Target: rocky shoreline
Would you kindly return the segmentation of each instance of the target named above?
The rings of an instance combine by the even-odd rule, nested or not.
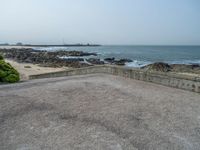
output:
[[[53,52],[36,50],[29,48],[17,49],[13,48],[11,49],[0,49],[0,53],[2,53],[3,54],[5,58],[14,60],[15,61],[21,63],[27,63],[40,64],[41,66],[50,67],[64,67],[62,66],[68,67],[72,67],[77,68],[89,66],[89,64],[83,62],[82,63],[83,59],[79,58],[61,59],[61,57],[68,56],[66,57],[73,56],[77,57],[88,56],[96,56],[96,54],[94,53],[88,53],[80,51],[59,51]]]
[[[40,64],[41,66],[50,67],[70,67],[77,68],[90,66],[95,65],[101,65],[106,63],[110,64],[119,65],[124,65],[128,62],[130,62],[133,60],[123,59],[117,60],[114,58],[108,58],[103,61],[97,58],[89,58],[85,59],[81,57],[93,56],[97,56],[97,54],[95,53],[91,53],[80,51],[65,51],[59,50],[61,51],[56,51],[50,52],[52,51],[47,51],[35,50],[31,48],[24,48],[20,49],[13,48],[9,49],[0,49],[0,53],[2,53],[6,59],[11,59],[20,63],[27,63]]]
[[[124,66],[127,63],[133,62],[131,61],[133,60],[124,58],[118,60],[113,57],[114,58],[106,58],[103,60],[96,58],[97,54],[95,53],[91,53],[80,51],[61,51],[63,50],[57,51],[47,51],[35,50],[31,48],[24,48],[20,49],[16,48],[12,48],[10,49],[0,49],[0,52],[5,58],[14,60],[15,61],[21,63],[27,63],[38,64],[43,67],[67,67],[78,68],[96,65],[101,65],[105,64],[116,65]],[[142,67],[141,68],[141,69],[149,71],[172,72],[182,72],[200,74],[200,65],[198,64],[184,65],[186,64],[169,64],[161,62],[157,62],[157,63],[152,64]],[[87,56],[91,56],[88,59]]]
[[[143,69],[147,71],[152,71],[167,72],[173,72],[188,73],[199,74],[200,76],[200,65],[198,64],[193,64],[189,65],[183,64],[169,64],[161,62],[157,62],[143,67],[140,68]]]

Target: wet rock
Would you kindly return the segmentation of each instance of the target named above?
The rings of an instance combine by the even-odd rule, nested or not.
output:
[[[119,59],[121,60],[116,60],[115,59],[114,64],[119,65],[125,65],[125,64],[133,61],[129,59]]]
[[[122,60],[118,60],[114,61],[115,66],[116,65],[120,65],[121,66],[125,65],[125,62]]]
[[[111,63],[112,63],[116,60],[115,59],[114,57],[110,58],[105,58],[104,61]]]
[[[86,59],[86,61],[92,64],[97,65],[103,65],[104,63],[104,61],[99,60],[101,59],[93,58],[88,58],[90,59]]]
[[[133,62],[133,60],[129,59],[125,59],[127,58],[123,59],[120,59],[120,61],[127,63]]]
[[[133,62],[132,61],[131,59],[125,59],[127,58],[117,60],[113,57],[114,58],[105,58],[104,60],[109,63],[111,64],[120,65],[124,65],[129,62]]]

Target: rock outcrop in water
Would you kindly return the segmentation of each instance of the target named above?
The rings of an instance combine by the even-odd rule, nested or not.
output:
[[[48,67],[63,67],[63,66],[76,68],[85,67],[93,65],[102,65],[106,63],[114,65],[124,65],[127,63],[129,63],[133,61],[129,59],[115,59],[114,57],[110,58],[105,58],[104,61],[99,60],[101,59],[95,58],[91,58],[85,59],[81,57],[86,56],[97,56],[97,54],[95,53],[90,53],[79,51],[59,51],[51,52],[47,51],[35,50],[30,48],[18,49],[13,48],[11,49],[0,49],[0,54],[3,54],[5,58],[12,59],[18,62],[20,62],[38,64],[41,66]],[[160,62],[156,62],[158,63],[151,64],[141,68],[142,69],[149,71],[171,72],[182,72],[200,74],[200,65],[198,64],[184,65],[186,64],[175,64],[171,65],[166,63]]]
[[[113,57],[111,58],[105,58],[104,60],[107,62],[111,64],[120,65],[125,65],[127,63],[134,62],[130,59],[121,59],[117,60]]]
[[[105,61],[110,63],[114,63],[115,59],[114,57],[110,58],[106,58],[104,59]]]
[[[92,64],[97,65],[101,65],[105,64],[104,61],[99,60],[101,59],[95,58],[88,58],[90,59],[86,59],[86,61]]]

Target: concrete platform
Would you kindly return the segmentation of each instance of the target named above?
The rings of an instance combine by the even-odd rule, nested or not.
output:
[[[51,149],[84,150],[116,150],[153,149],[164,150],[168,149],[173,150],[195,150],[200,149],[200,94],[150,83],[143,82],[110,75],[100,74],[35,80],[12,85],[0,85],[0,150],[36,150],[43,149],[47,150]]]

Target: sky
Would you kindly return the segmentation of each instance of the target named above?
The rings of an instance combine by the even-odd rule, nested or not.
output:
[[[0,0],[0,43],[13,43],[20,42],[30,44],[63,44],[84,43],[114,45],[200,45],[200,0]]]

